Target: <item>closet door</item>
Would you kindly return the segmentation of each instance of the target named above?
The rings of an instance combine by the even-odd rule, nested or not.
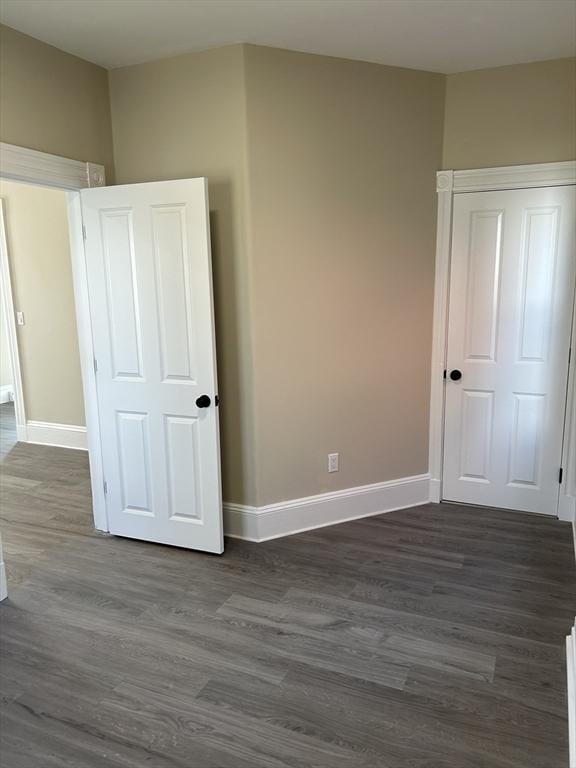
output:
[[[443,497],[447,500],[556,515],[557,509],[576,269],[574,232],[576,204],[575,186],[455,194],[451,263],[445,419]]]

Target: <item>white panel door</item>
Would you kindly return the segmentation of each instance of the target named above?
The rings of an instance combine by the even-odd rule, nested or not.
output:
[[[223,552],[223,536],[211,266],[206,180],[192,179],[88,189],[81,192],[86,241],[85,246],[90,307],[92,323],[108,522],[112,534],[218,553]]]
[[[454,200],[447,366],[444,451],[443,497],[448,500],[552,514],[557,511],[576,263],[574,236],[576,193],[574,186],[460,194]]]

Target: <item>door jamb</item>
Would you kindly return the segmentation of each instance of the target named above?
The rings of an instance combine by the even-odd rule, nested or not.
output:
[[[78,336],[87,432],[87,439],[90,469],[94,523],[96,530],[109,531],[104,490],[100,427],[94,359],[91,316],[88,295],[80,189],[105,186],[105,170],[103,166],[95,163],[78,161],[0,142],[0,178],[64,190],[67,194],[71,260]],[[9,276],[9,264],[2,216],[1,223],[0,242],[3,291],[7,285],[5,273]],[[16,355],[18,355],[13,299],[10,290],[10,299],[5,306],[12,313],[7,325],[13,328]],[[25,425],[24,404],[20,378],[20,390],[17,394],[22,405],[22,417]]]
[[[575,292],[571,342],[571,353],[569,369],[566,408],[566,415],[564,427],[564,439],[562,457],[563,481],[560,487],[558,514],[560,519],[576,523],[576,294]]]
[[[572,185],[576,184],[576,161],[455,171],[447,170],[436,172],[438,197],[433,325],[430,401],[429,446],[430,502],[439,503],[442,497],[442,484],[445,398],[444,373],[446,366],[452,221],[454,195],[472,192]],[[576,369],[576,352],[573,348],[568,383],[570,396],[565,415],[564,435],[571,435],[571,439],[565,439],[563,465],[567,476],[560,490],[559,516],[573,521],[576,517],[576,471],[570,473],[567,468],[576,465]],[[574,329],[576,329],[576,303],[574,309]]]
[[[7,336],[8,354],[10,362],[14,391],[14,400],[17,440],[27,440],[26,427],[26,418],[21,371],[21,365],[18,345],[13,291],[8,254],[5,219],[4,199],[0,198],[0,286],[3,308],[1,320],[5,325]]]

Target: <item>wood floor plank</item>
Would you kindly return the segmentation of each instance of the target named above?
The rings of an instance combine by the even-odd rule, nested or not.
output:
[[[493,682],[496,659],[494,655],[473,651],[456,646],[404,635],[392,634],[385,642],[385,648],[394,651],[399,661],[412,665],[419,665],[464,676],[489,682]]]
[[[85,452],[16,443],[11,406],[0,405],[0,520],[9,580],[9,598],[0,605],[0,757],[8,768],[283,768],[562,768],[567,762],[566,689],[564,639],[572,624],[576,603],[571,526],[540,516],[446,504],[426,505],[260,544],[228,540],[223,558],[104,535],[93,530],[87,456]]]
[[[301,590],[295,588],[288,591],[283,600],[297,606],[312,608],[353,620],[360,621],[381,628],[387,634],[400,633],[455,645],[490,654],[511,656],[521,658],[528,664],[533,661],[545,662],[557,661],[559,644],[555,643],[551,644],[532,639],[529,635],[521,638],[481,627],[460,624],[456,621],[448,621],[428,614],[424,615],[388,607],[383,604],[367,603],[358,599],[339,598],[329,595]]]

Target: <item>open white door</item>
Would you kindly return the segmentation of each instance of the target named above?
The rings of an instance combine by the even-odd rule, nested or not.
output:
[[[576,266],[575,245],[576,190],[574,186],[456,194],[454,204],[447,364],[443,499],[557,515]]]
[[[112,534],[216,553],[223,552],[223,534],[211,264],[206,179],[201,178],[87,189],[81,192],[85,239],[86,267],[93,338],[108,527]]]

